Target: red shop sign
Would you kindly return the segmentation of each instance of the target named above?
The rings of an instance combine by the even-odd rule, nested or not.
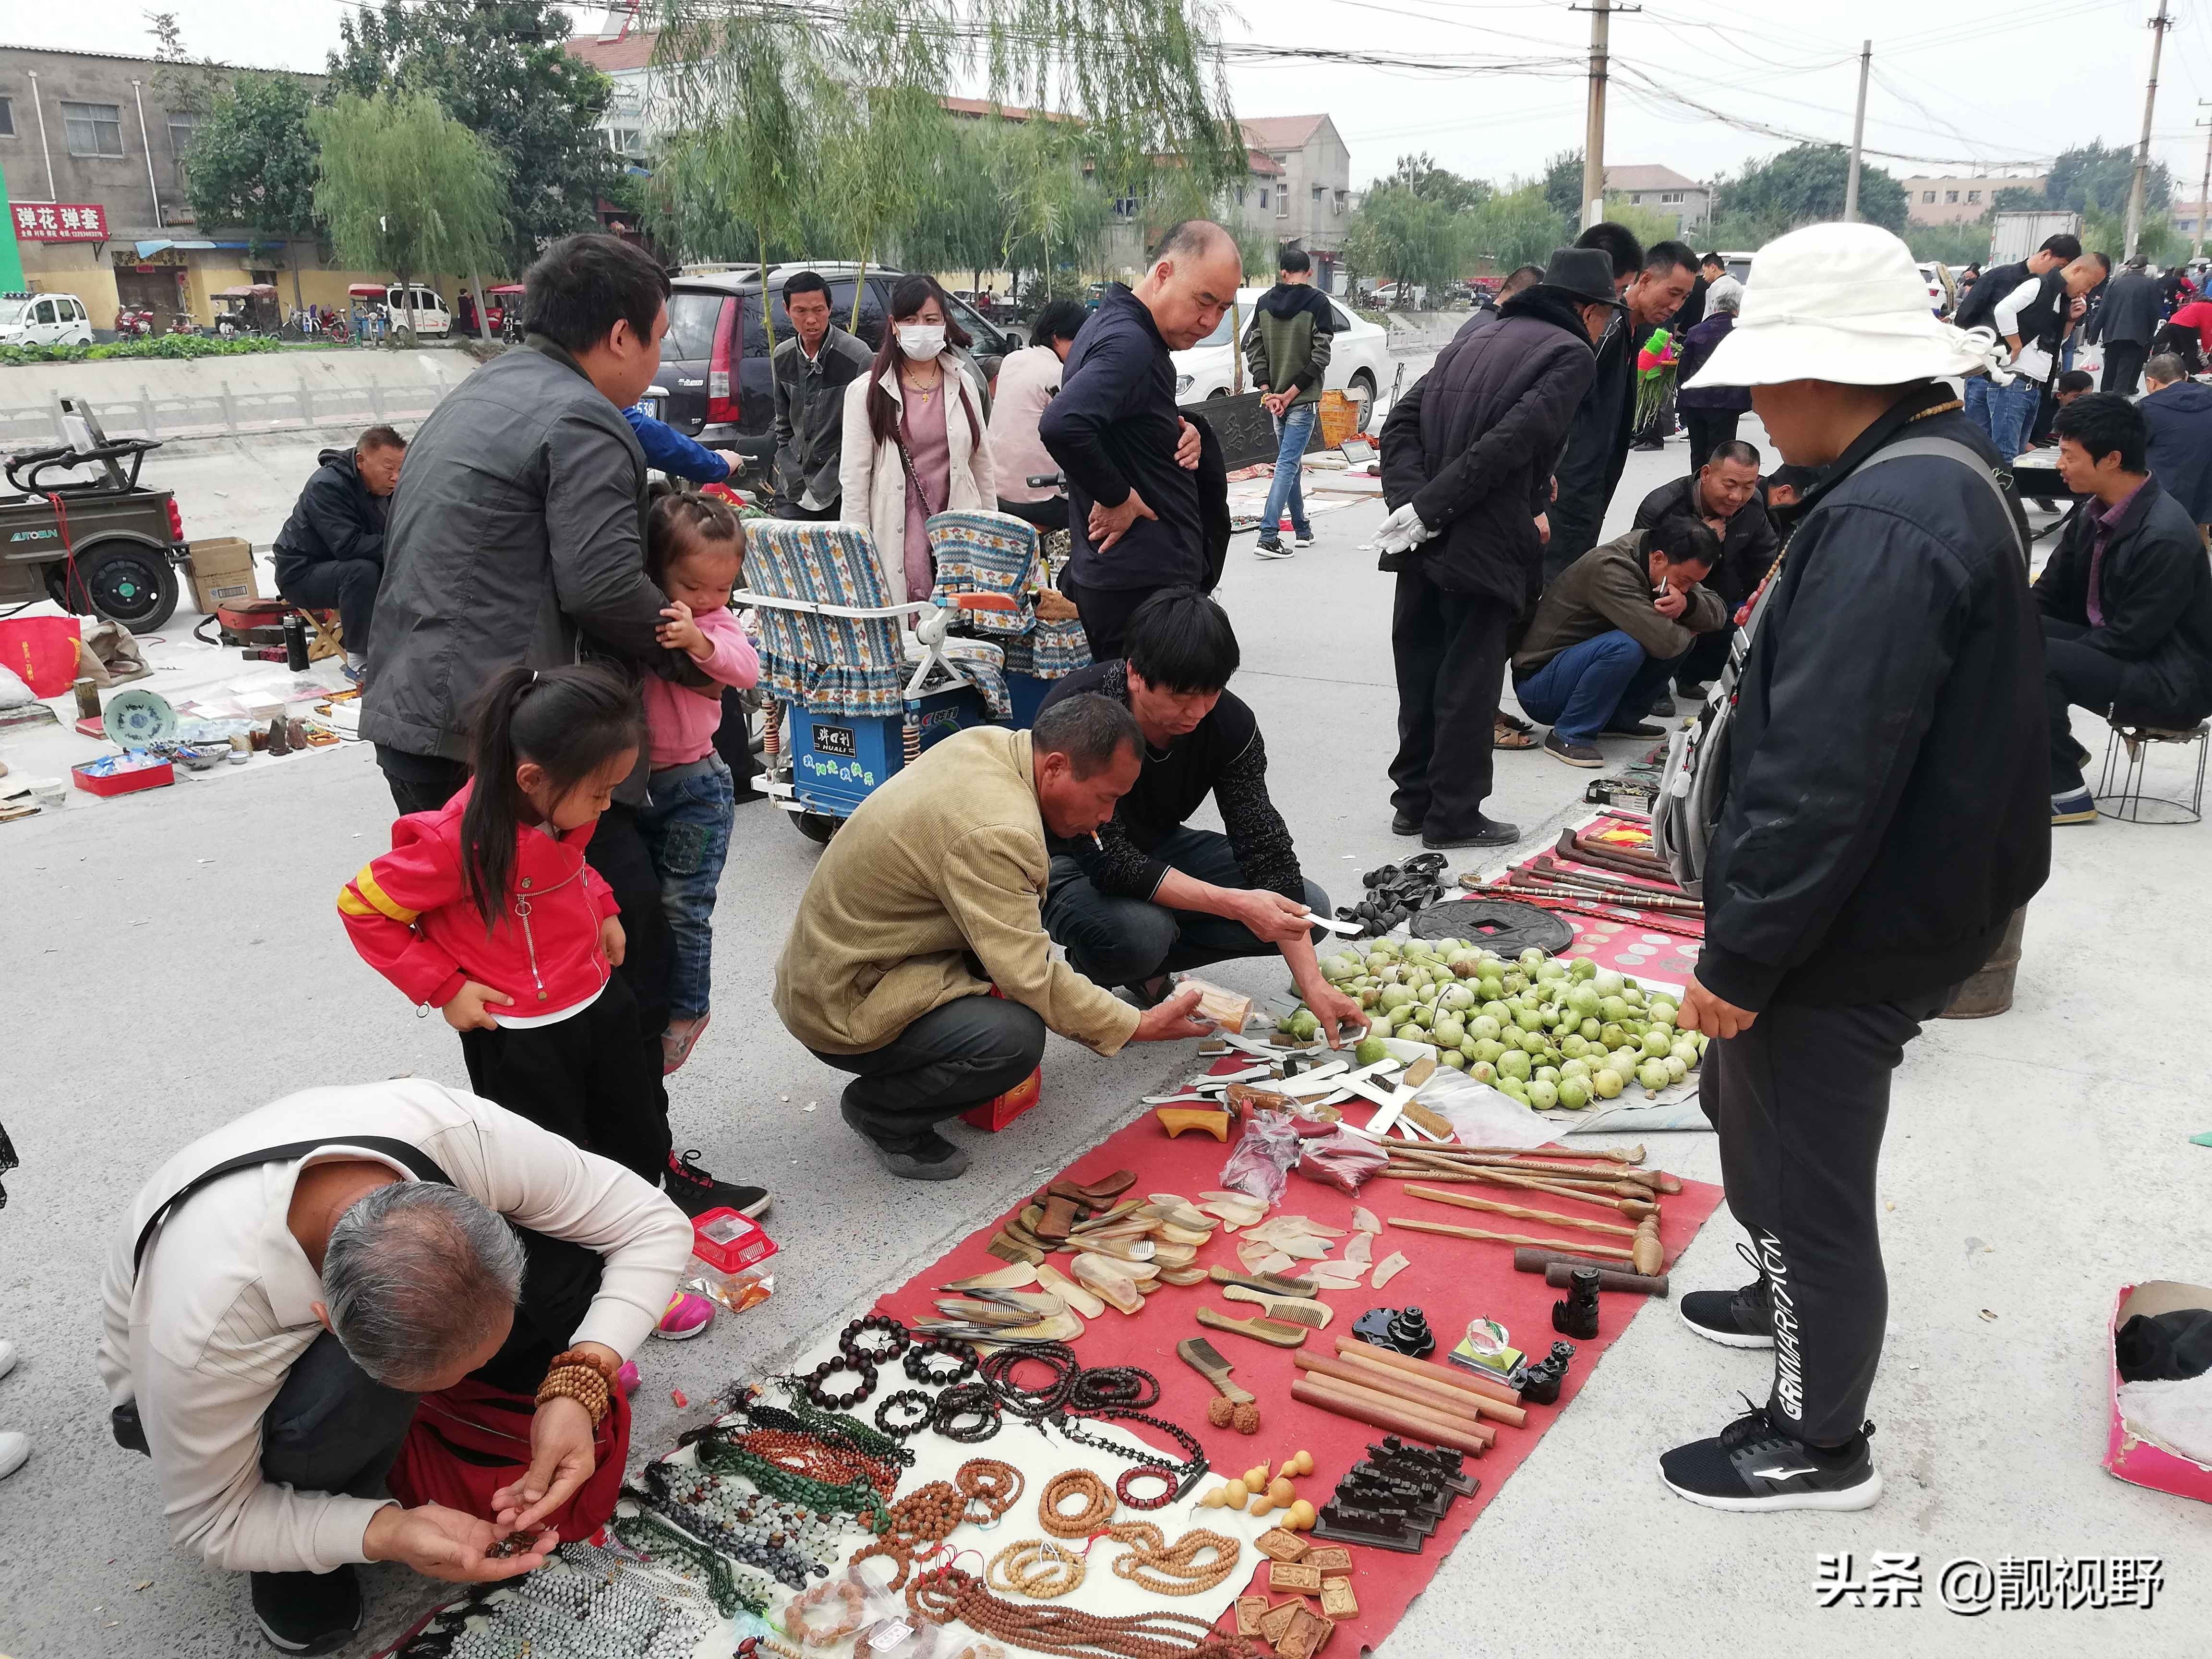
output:
[[[103,206],[97,204],[11,204],[13,228],[17,240],[44,242],[105,241],[109,234]]]

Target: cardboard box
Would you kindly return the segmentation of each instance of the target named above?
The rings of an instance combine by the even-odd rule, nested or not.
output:
[[[190,555],[185,568],[190,577],[197,609],[204,615],[212,615],[219,603],[260,598],[254,568],[252,544],[239,538],[210,538],[189,542]]]

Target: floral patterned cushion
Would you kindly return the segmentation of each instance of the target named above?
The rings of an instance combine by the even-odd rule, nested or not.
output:
[[[1090,663],[1089,647],[1079,622],[1042,622],[1032,609],[1031,596],[1045,578],[1037,532],[1027,521],[1010,514],[980,509],[942,513],[929,518],[926,526],[936,568],[935,603],[947,605],[952,594],[965,592],[1002,594],[1016,601],[1013,611],[974,611],[964,613],[965,623],[977,634],[1012,642],[1025,639],[1030,647],[1024,670],[1047,680],[1061,678]]]
[[[763,606],[760,609],[762,679],[775,695],[817,714],[850,716],[899,714],[904,708],[905,648],[897,620],[829,617]],[[861,609],[892,603],[872,537],[858,526],[763,519],[749,522],[744,568],[748,587],[764,595]]]

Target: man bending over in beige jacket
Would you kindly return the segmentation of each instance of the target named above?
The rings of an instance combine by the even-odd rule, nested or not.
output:
[[[787,1029],[825,1062],[856,1075],[843,1092],[841,1112],[892,1175],[913,1180],[953,1180],[967,1169],[968,1155],[937,1133],[934,1126],[1018,1085],[1038,1066],[1048,1027],[1105,1055],[1128,1043],[1202,1036],[1212,1027],[1193,1015],[1200,991],[1191,987],[1143,1013],[1054,958],[1040,913],[1050,866],[1045,836],[1083,836],[1106,822],[1140,772],[1143,736],[1126,707],[1102,696],[1073,696],[1041,712],[1031,732],[975,726],[939,742],[868,798],[830,842],[810,882],[778,965],[775,1004]]]

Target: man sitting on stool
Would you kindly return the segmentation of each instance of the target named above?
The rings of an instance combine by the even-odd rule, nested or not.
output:
[[[2118,393],[2089,393],[2072,401],[2054,420],[2061,471],[2069,489],[2094,497],[2072,520],[2033,590],[2045,640],[2045,681],[2050,728],[2053,825],[2093,823],[2098,810],[2080,769],[2090,757],[2071,735],[2070,708],[2080,705],[2111,720],[2185,730],[2212,714],[2212,572],[2189,514],[2146,470],[2147,424],[2141,411]]]
[[[392,426],[379,424],[364,430],[351,452],[331,449],[320,452],[320,466],[304,488],[273,546],[279,595],[301,609],[338,611],[348,678],[362,678],[378,588],[383,574],[386,517],[404,454],[405,441]]]
[[[1598,767],[1605,762],[1592,739],[1601,733],[1657,738],[1661,730],[1638,722],[1698,635],[1724,628],[1729,616],[1717,595],[1699,583],[1720,556],[1720,541],[1704,521],[1677,513],[1646,530],[1638,528],[1585,554],[1547,590],[1513,665],[1516,696],[1528,716],[1553,726],[1542,744],[1547,753],[1571,766]]]
[[[1126,659],[1097,664],[1059,681],[1042,707],[1091,692],[1128,708],[1145,738],[1141,772],[1097,834],[1055,838],[1044,923],[1078,971],[1097,983],[1130,986],[1147,1007],[1170,994],[1173,972],[1227,958],[1280,952],[1301,994],[1333,1039],[1338,1024],[1360,1025],[1357,1006],[1321,976],[1313,945],[1323,935],[1309,916],[1328,914],[1328,896],[1302,874],[1290,833],[1267,792],[1265,746],[1250,708],[1224,687],[1241,660],[1237,641],[1222,608],[1195,590],[1185,587],[1155,594],[1129,619]],[[1227,834],[1190,827],[1187,821],[1212,793]]]

